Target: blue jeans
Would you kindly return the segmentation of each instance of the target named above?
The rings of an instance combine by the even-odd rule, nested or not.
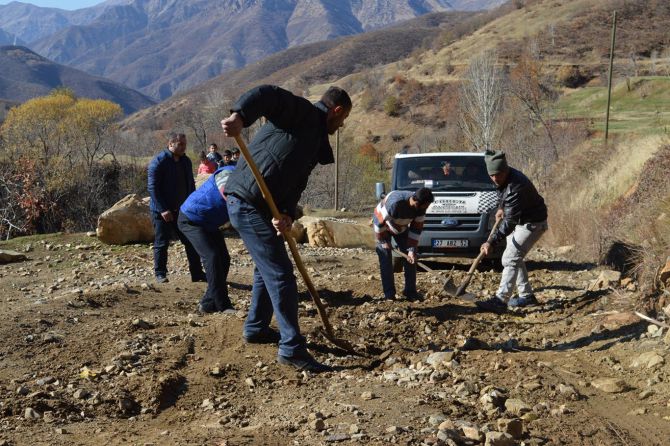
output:
[[[207,289],[200,302],[205,311],[223,311],[232,307],[227,288],[227,278],[230,266],[230,257],[223,234],[219,230],[209,231],[190,222],[184,214],[180,213],[178,220],[178,227],[189,240],[201,258],[205,268],[207,279]]]
[[[298,320],[298,296],[296,280],[293,271],[293,267],[285,247],[283,238],[277,235],[269,217],[264,215],[253,206],[234,196],[227,196],[227,205],[231,223],[238,232],[255,264],[251,301],[248,315],[244,325],[244,337],[253,337],[268,328],[274,313],[280,334],[279,355],[290,357],[306,351],[306,339],[301,335]]]
[[[396,294],[396,290],[394,282],[394,278],[392,256],[392,250],[383,248],[378,242],[376,246],[376,251],[379,258],[381,279],[385,298],[390,299],[394,299]],[[403,265],[405,282],[404,291],[406,296],[411,297],[416,294],[416,266],[410,263],[403,257]],[[397,245],[398,249],[403,253],[407,253],[408,232],[406,232],[392,236]]]
[[[200,257],[191,243],[177,226],[178,212],[173,212],[174,219],[170,222],[165,222],[160,213],[153,212],[152,219],[155,233],[153,246],[154,256],[154,271],[156,276],[167,276],[167,270],[168,248],[171,240],[175,233],[185,248],[190,272],[192,280],[198,280],[204,276]]]

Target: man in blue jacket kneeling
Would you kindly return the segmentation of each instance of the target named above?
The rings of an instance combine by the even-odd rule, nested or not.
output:
[[[186,236],[202,259],[205,269],[207,284],[207,289],[198,306],[198,312],[203,313],[222,312],[228,314],[236,313],[228,295],[227,280],[230,264],[230,256],[228,252],[224,237],[219,228],[229,221],[227,206],[223,196],[223,189],[228,178],[235,166],[225,166],[216,170],[202,186],[193,192],[181,206],[178,221],[178,226],[181,232]]]

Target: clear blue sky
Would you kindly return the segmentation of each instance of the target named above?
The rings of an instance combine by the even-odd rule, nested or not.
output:
[[[38,6],[47,7],[52,7],[69,10],[73,10],[95,5],[100,3],[104,0],[17,0],[23,3],[30,3]],[[12,2],[10,0],[0,0],[0,5],[5,5]]]

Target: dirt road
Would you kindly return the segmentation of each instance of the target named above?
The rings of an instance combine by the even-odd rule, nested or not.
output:
[[[600,273],[591,265],[566,262],[545,249],[535,252],[528,266],[542,306],[501,316],[477,312],[472,304],[441,296],[442,274],[419,273],[423,302],[382,301],[374,251],[301,247],[304,258],[340,336],[352,341],[367,357],[349,356],[329,345],[319,333],[320,320],[303,286],[300,308],[301,325],[317,358],[335,367],[337,372],[314,376],[275,364],[275,346],[245,345],[240,333],[248,301],[252,264],[239,239],[228,239],[233,259],[230,280],[232,301],[240,311],[237,316],[199,316],[193,311],[206,284],[190,282],[180,246],[170,247],[170,283],[157,285],[152,280],[150,245],[111,247],[83,235],[56,235],[0,242],[0,248],[24,251],[30,260],[0,266],[0,338],[0,445],[174,445],[249,445],[390,444],[659,445],[668,444],[670,436],[670,374],[666,362],[665,333],[650,329],[631,313],[638,296],[633,289],[586,290]],[[499,272],[478,272],[468,290],[484,295],[494,291]],[[462,277],[467,265],[457,265],[456,278]]]

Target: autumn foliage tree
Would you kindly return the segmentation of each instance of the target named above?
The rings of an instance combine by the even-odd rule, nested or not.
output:
[[[27,233],[90,227],[103,208],[119,198],[109,181],[118,180],[119,166],[114,157],[118,129],[116,124],[123,114],[120,106],[110,101],[78,98],[68,89],[57,89],[47,96],[35,98],[10,110],[4,123],[0,128],[2,159],[0,170],[0,193],[4,204],[0,211],[0,234],[7,236],[11,228],[20,233]]]

